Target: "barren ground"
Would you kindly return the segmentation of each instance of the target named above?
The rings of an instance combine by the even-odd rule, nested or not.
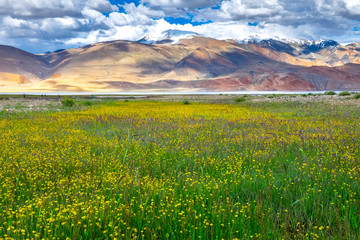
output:
[[[69,96],[79,103],[86,101],[135,101],[139,100],[156,101],[165,101],[172,102],[183,101],[194,102],[217,103],[228,103],[232,104],[237,103],[250,103],[273,102],[289,102],[316,103],[325,102],[330,104],[343,105],[351,105],[360,106],[360,99],[355,99],[354,95],[348,96],[341,96],[337,95],[333,96],[321,95],[323,94],[315,95],[240,95],[224,94],[226,95],[219,94],[221,95],[167,95],[133,96],[97,96],[93,98],[81,96]],[[26,96],[25,98],[21,95],[17,96],[4,96],[0,97],[0,111],[12,112],[25,111],[44,111],[49,110],[60,111],[62,105],[61,101],[66,98],[64,96],[56,97]],[[245,99],[246,100],[236,100],[240,98]]]

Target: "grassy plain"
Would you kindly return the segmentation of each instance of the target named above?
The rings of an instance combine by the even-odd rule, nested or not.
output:
[[[35,108],[23,103],[11,105],[4,103],[0,116],[0,239],[283,239],[358,239],[360,235],[360,120],[358,100],[352,100],[350,105],[327,95],[324,101],[308,101],[306,97],[297,96],[275,101],[264,97],[247,97],[239,102],[233,96],[220,96],[215,100],[206,95],[207,99],[183,97],[187,104],[170,99],[117,101],[109,99],[97,100],[90,99],[77,101],[75,107],[70,108],[62,107],[60,101],[40,102]]]

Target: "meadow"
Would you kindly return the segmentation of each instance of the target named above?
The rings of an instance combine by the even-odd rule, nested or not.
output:
[[[59,110],[0,112],[0,239],[360,239],[360,123],[359,106],[322,103],[230,101],[221,103],[201,102],[176,102],[136,100],[126,101],[89,101],[72,107],[63,107]]]

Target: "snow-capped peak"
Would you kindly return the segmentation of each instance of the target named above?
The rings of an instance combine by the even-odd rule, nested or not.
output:
[[[242,44],[255,44],[261,46],[259,47],[268,48],[276,51],[288,53],[292,55],[296,53],[301,53],[305,55],[318,52],[324,49],[335,49],[339,47],[339,45],[336,41],[330,40],[319,40],[319,41],[299,39],[279,37],[270,37],[266,35],[251,35],[239,40],[234,40]]]
[[[254,35],[249,35],[241,39],[237,39],[234,41],[236,41],[243,44],[249,44],[253,43],[257,44],[263,41],[276,41],[285,43],[291,45],[298,45],[303,46],[316,45],[320,48],[323,48],[336,46],[339,44],[335,41],[331,40],[316,40],[318,41],[312,40],[300,39],[294,38],[290,38],[275,36],[271,36],[264,34],[258,34]]]
[[[249,35],[241,39],[236,39],[237,42],[244,44],[259,43],[262,41],[267,41],[272,40],[281,42],[289,44],[306,45],[316,44],[315,43],[315,41],[311,40],[300,39],[292,38],[288,38],[276,36],[272,36],[264,34],[256,34],[254,35]]]
[[[163,44],[167,43],[174,44],[178,43],[180,40],[184,39],[188,39],[199,35],[198,33],[189,31],[185,31],[174,29],[171,29],[164,31],[161,34],[157,35],[149,33],[137,42],[148,44]]]
[[[263,40],[271,39],[275,39],[278,37],[270,37],[269,35],[261,34],[253,34],[255,35],[250,35],[243,37],[245,38],[239,39],[235,39],[235,41],[236,41],[243,44],[258,43]]]

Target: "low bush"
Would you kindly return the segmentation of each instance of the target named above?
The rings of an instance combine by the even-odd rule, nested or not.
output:
[[[69,98],[70,97],[66,97],[63,101],[62,99],[62,105],[65,107],[73,107],[75,105],[75,101],[74,100]]]
[[[323,94],[325,95],[335,95],[337,94],[333,91],[328,91]]]
[[[240,103],[241,102],[245,102],[246,101],[246,97],[244,96],[238,98],[237,99],[236,97],[235,102]]]
[[[350,92],[346,91],[342,92],[341,93],[340,91],[339,96],[349,96],[352,94]]]

